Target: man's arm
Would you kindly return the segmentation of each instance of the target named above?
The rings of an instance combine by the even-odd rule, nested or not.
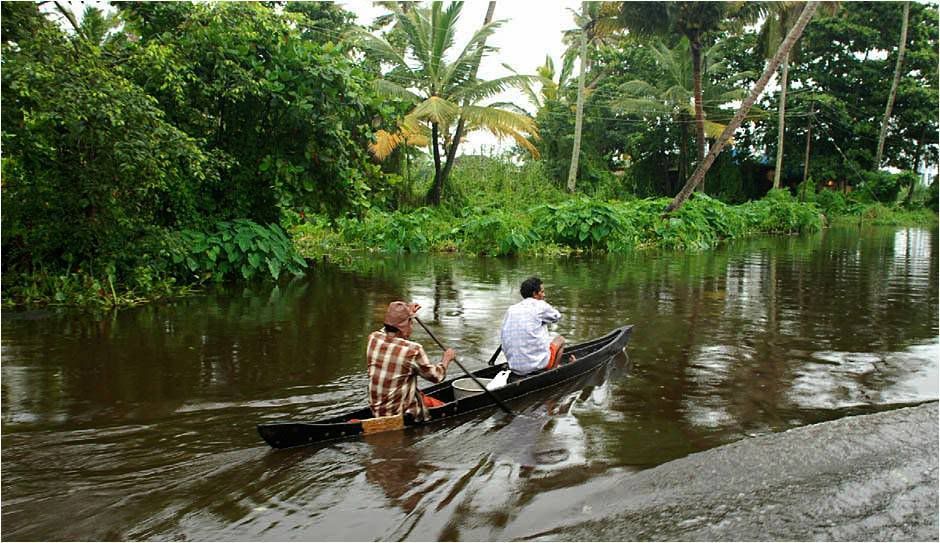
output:
[[[538,315],[542,323],[555,323],[559,321],[561,316],[560,312],[543,300],[540,300],[538,311]]]
[[[419,375],[431,382],[438,383],[444,380],[449,364],[455,357],[455,351],[452,349],[446,349],[442,356],[441,363],[432,364],[428,358],[422,346],[419,345],[416,350],[409,354],[413,356],[412,363],[417,370]]]

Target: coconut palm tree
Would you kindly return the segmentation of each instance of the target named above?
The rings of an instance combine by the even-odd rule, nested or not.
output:
[[[906,47],[908,24],[909,18],[910,2],[905,1],[903,8],[901,34],[895,71],[889,96],[877,145],[875,162],[874,167],[876,169],[880,168],[885,139],[890,118],[898,87],[901,74],[901,69]]]
[[[702,51],[710,34],[728,24],[741,24],[756,21],[765,9],[762,3],[734,1],[736,2],[686,1],[653,2],[642,1],[620,3],[619,18],[622,25],[637,36],[659,36],[666,37],[677,34],[684,36],[688,41],[692,67],[695,114],[697,163],[702,164],[705,151],[705,127],[702,100]]]
[[[433,2],[429,8],[411,8],[407,13],[395,4],[391,5],[397,26],[403,31],[405,48],[395,47],[384,38],[362,31],[358,33],[362,47],[390,68],[375,84],[378,92],[408,102],[411,107],[394,131],[380,131],[371,149],[377,158],[383,159],[401,143],[427,138],[434,165],[434,179],[426,197],[428,205],[439,205],[446,180],[451,170],[464,131],[487,130],[499,137],[511,137],[520,145],[537,156],[537,151],[526,136],[537,136],[537,128],[533,120],[524,114],[481,102],[509,88],[531,81],[532,77],[515,74],[487,81],[481,80],[475,74],[482,58],[496,49],[486,45],[486,40],[501,25],[500,21],[488,22],[473,34],[456,56],[448,54],[454,46],[456,29],[462,6],[459,2],[444,7],[441,2]]]
[[[537,111],[542,109],[548,101],[559,100],[563,98],[561,90],[568,86],[572,67],[567,57],[563,58],[564,63],[561,71],[557,73],[554,61],[550,56],[546,55],[544,63],[536,69],[535,77],[531,80],[520,84],[519,88]],[[507,104],[506,107],[524,112],[523,108]],[[518,73],[510,67],[506,66],[512,73]],[[539,86],[535,87],[537,82]]]
[[[632,114],[647,118],[668,115],[679,128],[679,144],[678,171],[681,179],[687,179],[689,126],[695,119],[694,95],[692,69],[686,38],[682,38],[673,49],[656,39],[647,47],[661,72],[655,81],[631,80],[620,86],[620,95],[611,100],[611,108],[623,114]],[[710,119],[721,115],[720,106],[742,100],[746,94],[740,82],[752,76],[751,72],[731,73],[722,58],[722,44],[718,43],[707,49],[703,56],[703,80],[708,83],[702,88],[703,102],[709,105],[704,108],[703,128],[707,138],[716,139],[724,129],[725,125]],[[750,113],[753,119],[764,112],[754,109]]]
[[[783,1],[771,4],[771,9],[762,27],[758,41],[758,47],[766,59],[771,58],[786,35],[796,22],[806,2]],[[786,102],[789,83],[789,60],[799,56],[799,42],[797,42],[787,56],[782,60],[780,68],[781,72],[779,81],[780,89],[778,112],[778,140],[773,188],[779,190],[783,162],[785,119]],[[819,9],[832,16],[837,10],[840,2],[822,2]]]
[[[725,128],[703,162],[699,164],[685,185],[666,208],[667,214],[681,207],[704,177],[712,163],[730,139],[735,130],[739,127],[771,77],[797,41],[819,5],[820,1],[809,1],[805,6],[800,16],[781,44],[777,52],[767,65],[763,73],[747,97],[740,106],[731,121]]]
[[[585,75],[589,66],[590,58],[588,51],[589,46],[596,46],[604,43],[620,28],[615,15],[604,9],[601,2],[582,2],[581,14],[575,13],[576,30],[566,32],[565,39],[569,44],[567,58],[572,58],[573,42],[577,41],[577,55],[579,59],[579,69],[574,140],[567,184],[567,189],[571,192],[575,191],[582,135],[584,101],[586,92]],[[599,81],[595,78],[594,85]]]

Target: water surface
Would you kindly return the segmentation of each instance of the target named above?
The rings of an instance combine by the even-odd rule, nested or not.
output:
[[[938,398],[938,267],[936,230],[877,228],[826,231],[812,236],[760,238],[699,254],[647,251],[628,255],[555,258],[479,258],[455,255],[374,257],[351,266],[317,265],[304,277],[273,284],[224,286],[190,298],[123,311],[100,318],[43,312],[2,313],[2,538],[11,539],[504,540],[506,526],[519,516],[540,517],[540,496],[561,495],[719,445],[853,414],[867,413]],[[270,451],[253,430],[259,421],[314,419],[361,406],[365,402],[364,340],[379,325],[387,302],[399,298],[422,303],[421,319],[472,368],[481,366],[498,346],[497,328],[506,308],[518,300],[518,284],[531,273],[544,279],[548,298],[564,315],[556,330],[574,342],[594,338],[628,322],[637,326],[625,355],[577,384],[512,403],[525,417],[510,418],[496,410],[426,428],[289,451]],[[440,352],[419,328],[414,335],[435,358]]]

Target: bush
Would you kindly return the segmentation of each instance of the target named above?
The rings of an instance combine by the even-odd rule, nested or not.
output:
[[[849,205],[844,194],[840,191],[828,190],[824,189],[816,195],[816,204],[822,209],[825,214],[829,216],[845,214],[849,210]]]
[[[498,205],[508,209],[521,210],[539,203],[563,201],[567,196],[550,179],[543,160],[528,160],[519,165],[509,156],[492,157],[476,155],[465,155],[458,158],[448,182],[449,187],[444,196],[446,204],[452,209],[459,210],[469,207],[482,207]]]
[[[305,222],[294,225],[290,231],[295,249],[304,258],[315,260],[327,259],[342,250],[340,235],[330,227],[329,220],[322,216],[313,216],[307,218]]]
[[[881,171],[870,172],[871,171],[862,173],[863,181],[859,186],[858,191],[863,198],[876,202],[885,203],[894,203],[897,199],[901,187],[901,183],[904,178],[902,174],[893,174]]]
[[[585,197],[581,197],[557,204],[543,204],[530,209],[535,230],[542,239],[579,249],[606,249],[608,240],[629,235],[627,230],[630,225],[621,209],[610,203],[595,201]]]
[[[299,256],[291,241],[278,225],[262,226],[246,219],[216,223],[214,231],[207,233],[191,230],[182,230],[171,236],[167,254],[173,263],[181,268],[177,276],[189,274],[198,281],[212,280],[217,281],[237,277],[249,279],[268,274],[276,280],[284,270],[299,276],[307,263]]]
[[[737,238],[749,232],[749,226],[740,211],[740,207],[734,207],[703,194],[696,194],[693,199],[686,203],[676,215],[696,223],[701,223],[714,232],[717,240]]]
[[[344,218],[337,221],[337,228],[341,233],[342,240],[355,248],[370,249],[378,249],[388,252],[421,252],[429,250],[439,240],[435,237],[448,233],[451,228],[448,222],[441,218],[440,211],[427,208],[420,208],[411,212],[397,212],[389,213],[373,209],[360,219],[354,218]]]
[[[812,232],[820,230],[823,224],[819,209],[813,204],[799,203],[786,189],[778,189],[770,191],[764,199],[747,203],[740,207],[751,229],[759,232],[782,233]]]
[[[483,215],[481,209],[475,209],[464,220],[459,230],[462,236],[461,247],[465,250],[479,254],[486,254],[494,256],[518,254],[534,246],[541,239],[532,229],[531,222],[526,214],[516,214],[503,210],[495,210]]]
[[[927,194],[927,198],[925,204],[927,208],[932,210],[934,213],[938,213],[938,199],[940,199],[940,191],[938,191],[938,186],[939,182],[935,179],[933,183],[929,187]]]

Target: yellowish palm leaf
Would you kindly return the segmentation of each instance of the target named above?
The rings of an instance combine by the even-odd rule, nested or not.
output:
[[[725,129],[726,125],[705,119],[704,122],[704,130],[706,137],[712,139],[718,139]],[[728,145],[733,145],[734,141],[733,136],[728,140]]]
[[[404,118],[399,124],[398,130],[394,132],[390,132],[383,130],[377,131],[375,135],[375,141],[369,145],[369,151],[380,161],[385,160],[397,147],[403,143],[414,146],[422,147],[429,144],[428,129],[420,121],[409,115]]]
[[[435,122],[442,127],[449,126],[459,113],[461,108],[451,102],[438,96],[432,96],[418,104],[408,115],[423,121]]]

